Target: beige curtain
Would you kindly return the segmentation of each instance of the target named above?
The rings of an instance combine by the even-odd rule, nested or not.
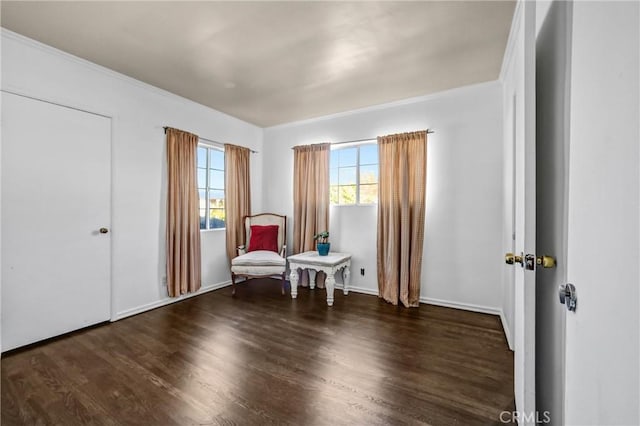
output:
[[[251,214],[250,168],[250,149],[229,144],[225,144],[225,205],[226,249],[229,261],[237,256],[237,245],[246,244],[250,243],[245,241],[245,233],[243,221],[244,217]]]
[[[405,307],[419,307],[421,267],[422,261],[424,230],[426,179],[426,131],[417,132],[378,137],[379,161],[380,172],[379,181],[377,254],[377,271],[380,297],[396,306],[399,300]]]
[[[174,297],[187,293],[197,291],[201,285],[201,256],[197,180],[196,164],[198,136],[190,133],[167,127],[166,133],[167,147],[167,178],[168,182],[167,199],[166,265],[167,271],[167,284],[169,296]]]
[[[330,143],[294,147],[294,217],[293,250],[294,254],[316,250],[316,241],[312,239],[315,234],[329,229],[329,171]],[[324,287],[324,273],[319,273],[315,280],[319,287]],[[301,278],[300,285],[306,286],[308,281],[306,274]]]

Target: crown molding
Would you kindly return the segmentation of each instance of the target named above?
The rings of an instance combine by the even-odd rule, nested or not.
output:
[[[523,2],[528,0],[518,0],[515,7],[509,34],[501,68],[499,75],[499,81],[504,82],[508,71],[513,60],[516,50],[516,46],[515,46],[520,28],[522,19],[522,12]]]
[[[266,130],[280,129],[299,126],[360,114],[419,103],[423,102],[432,101],[448,97],[462,94],[468,91],[475,90],[497,84],[500,84],[500,80],[492,80],[484,82],[475,83],[429,94],[371,106],[335,113],[313,118],[280,124],[263,128]]]

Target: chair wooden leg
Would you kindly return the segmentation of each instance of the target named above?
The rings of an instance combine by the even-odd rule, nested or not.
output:
[[[231,275],[232,287],[232,296],[235,296],[236,292],[235,274],[232,271]]]
[[[284,295],[286,294],[285,289],[285,280],[286,272],[283,272],[282,274],[282,278],[281,283],[282,281],[281,290],[281,294]]]

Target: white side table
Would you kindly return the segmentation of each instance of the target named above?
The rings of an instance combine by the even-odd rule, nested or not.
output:
[[[288,257],[290,272],[291,294],[292,299],[297,298],[297,288],[299,280],[298,268],[307,269],[309,273],[310,289],[315,288],[315,277],[317,271],[323,271],[327,277],[325,283],[327,295],[327,302],[328,306],[332,306],[334,301],[335,275],[336,272],[342,270],[344,284],[343,291],[344,295],[348,295],[348,288],[350,280],[350,270],[351,254],[331,252],[326,256],[319,256],[318,251],[310,251],[294,255]]]

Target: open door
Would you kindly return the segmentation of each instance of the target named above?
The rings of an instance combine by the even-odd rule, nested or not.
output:
[[[536,43],[536,182],[537,189],[536,206],[536,249],[538,255],[549,255],[556,259],[556,267],[536,269],[536,408],[539,420],[555,425],[563,422],[565,330],[565,308],[559,302],[558,287],[566,282],[567,215],[569,131],[569,91],[571,12],[571,1],[555,1],[550,6],[542,22],[537,22],[538,31]]]
[[[571,69],[571,93],[567,279],[574,287],[573,297],[565,297],[565,306],[576,308],[566,312],[565,393],[565,425],[637,425],[640,420],[639,345],[639,217],[640,82],[640,4],[636,2],[573,2]]]
[[[515,253],[507,253],[506,262],[515,268],[514,291],[514,366],[516,418],[520,424],[535,424],[537,420],[535,402],[535,326],[536,208],[536,113],[535,86],[535,2],[519,2],[515,12],[514,25],[518,32],[515,37],[514,54],[509,72],[509,81],[505,84],[506,98],[513,98],[513,140],[514,194],[513,198],[514,212],[514,243]]]

